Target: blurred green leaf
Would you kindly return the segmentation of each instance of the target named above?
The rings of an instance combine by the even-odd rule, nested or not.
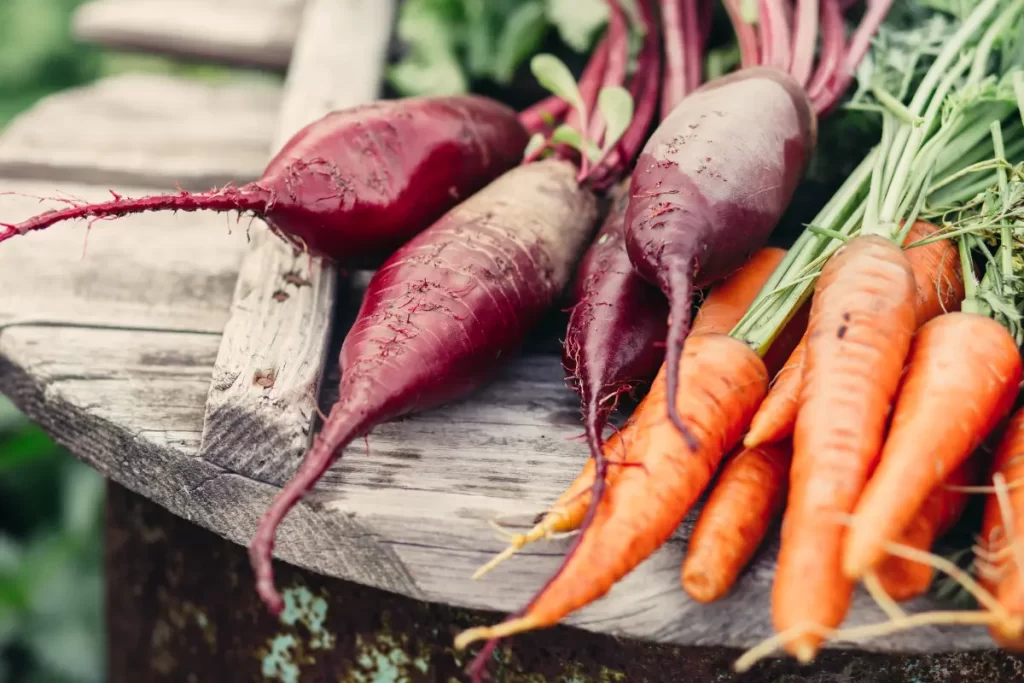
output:
[[[519,65],[528,57],[539,49],[547,33],[549,26],[545,13],[542,0],[537,0],[519,6],[509,17],[499,37],[494,56],[493,73],[494,80],[501,84],[508,84],[512,79]]]
[[[549,54],[540,54],[533,57],[531,61],[531,71],[538,82],[546,89],[574,106],[580,114],[581,120],[586,121],[588,116],[582,97],[572,73],[562,61],[553,55]]]
[[[605,121],[606,131],[602,150],[608,150],[614,147],[619,141],[631,122],[634,114],[634,103],[629,91],[622,87],[607,87],[601,89],[598,95],[597,107]]]
[[[68,469],[65,482],[63,506],[63,526],[65,531],[76,538],[85,538],[99,528],[100,514],[105,491],[104,479],[98,473],[86,466],[78,463]]]
[[[463,17],[461,3],[457,0],[408,0],[401,13],[396,30],[399,38],[409,47],[409,56],[388,70],[388,81],[399,91],[408,95],[440,95],[464,93],[468,91],[468,83],[460,65],[456,52]]]
[[[7,398],[0,396],[0,434],[10,431],[17,427],[24,425],[28,421]]]
[[[39,428],[33,425],[26,425],[23,429],[0,441],[0,474],[10,471],[28,462],[45,456],[53,452],[55,448],[49,437]]]
[[[543,133],[538,132],[532,135],[524,151],[524,158],[529,158],[539,150],[544,147],[546,140]]]
[[[609,16],[608,6],[606,0],[546,0],[546,12],[549,20],[557,29],[563,41],[577,52],[584,52],[590,49],[599,30],[608,22]]]
[[[582,152],[583,143],[581,133],[573,127],[567,124],[562,124],[555,129],[551,136],[551,144],[564,144]]]

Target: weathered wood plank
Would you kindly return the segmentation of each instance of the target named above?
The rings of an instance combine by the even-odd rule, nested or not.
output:
[[[69,223],[4,242],[0,256],[0,325],[35,322],[197,331],[220,334],[225,325],[239,267],[246,245],[245,224],[236,225],[234,217],[209,213],[175,214],[160,212],[98,222],[87,234],[84,223]],[[62,204],[56,201],[41,202],[26,195],[75,197],[93,201],[111,198],[106,188],[76,184],[3,180],[3,192],[17,193],[0,197],[0,221],[15,222]],[[147,193],[143,188],[118,186],[111,188],[129,196]]]
[[[297,33],[302,0],[96,0],[80,7],[74,16],[73,31],[77,38],[114,48],[163,53],[190,59],[208,60],[230,64],[284,70],[288,64]]]
[[[336,281],[335,271],[320,260],[298,255],[260,224],[252,229],[253,244],[242,265],[228,326],[225,331],[209,395],[203,433],[202,457],[214,462],[232,462],[239,451],[280,471],[290,470],[310,442],[319,383],[324,367]],[[306,7],[301,32],[288,77],[280,121],[273,148],[278,150],[298,129],[329,112],[376,99],[383,76],[384,56],[391,32],[394,10],[393,0],[310,0]],[[276,295],[289,273],[301,273],[310,282],[283,301]]]
[[[541,378],[558,376],[557,358],[550,356],[513,361],[490,388],[450,408],[388,424],[371,435],[369,455],[357,444],[332,469],[326,482],[288,517],[279,534],[278,553],[283,560],[322,573],[422,599],[472,608],[508,611],[518,607],[551,573],[568,541],[538,544],[480,581],[470,581],[471,571],[503,545],[486,522],[501,515],[526,519],[549,503],[577,471],[586,451],[567,439],[580,429],[565,418],[540,431],[528,416],[540,414],[529,397]],[[248,544],[260,516],[279,488],[255,478],[232,473],[202,458],[197,449],[207,382],[217,349],[217,338],[209,335],[70,329],[14,328],[0,333],[0,387],[65,445],[109,477],[178,514],[239,544]],[[568,622],[588,630],[644,640],[694,645],[748,646],[772,633],[768,607],[775,545],[770,543],[730,597],[710,607],[692,603],[678,585],[679,567],[692,515],[671,541],[597,603],[573,616]],[[982,628],[920,629],[864,643],[863,649],[892,652],[948,652],[991,648],[988,636]],[[858,593],[848,625],[879,621],[883,618],[865,594]],[[505,440],[507,447],[469,447],[456,442],[462,435],[489,434]],[[505,409],[503,417],[474,412],[474,405],[488,402]],[[546,392],[564,394],[564,406],[574,405],[574,396],[551,378]],[[936,606],[924,598],[907,606],[915,611]]]
[[[96,184],[122,184],[174,189],[176,183],[186,190],[203,190],[232,181],[241,184],[257,178],[263,170],[276,125],[282,89],[274,83],[248,80],[211,84],[177,77],[134,74],[109,78],[87,86],[63,91],[47,97],[12,121],[0,136],[0,175],[25,179],[33,178]]]

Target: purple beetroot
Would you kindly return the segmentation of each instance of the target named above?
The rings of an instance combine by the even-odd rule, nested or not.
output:
[[[70,219],[106,219],[147,211],[239,211],[264,219],[275,233],[299,248],[348,266],[375,266],[459,202],[520,162],[528,136],[513,110],[487,97],[466,96],[387,100],[330,113],[297,132],[267,166],[260,179],[240,187],[230,186],[201,193],[181,193],[79,205],[42,214],[17,225],[0,224],[0,241]]]
[[[355,322],[342,346],[340,396],[302,465],[265,513],[249,549],[260,595],[274,613],[284,606],[273,584],[271,557],[277,527],[290,509],[308,492],[349,443],[388,419],[437,406],[468,394],[490,378],[502,360],[518,349],[526,334],[563,294],[575,264],[598,220],[595,195],[576,181],[577,167],[563,160],[549,159],[514,168],[469,198],[394,253],[374,274]]]

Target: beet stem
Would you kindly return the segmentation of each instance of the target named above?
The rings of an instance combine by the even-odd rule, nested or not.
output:
[[[606,0],[609,6],[610,18],[609,27],[607,35],[608,47],[608,56],[605,70],[602,81],[602,87],[609,87],[622,86],[625,81],[629,52],[628,27],[625,15],[618,0]],[[599,146],[606,127],[606,123],[598,111],[594,111],[591,116],[589,131],[589,138]]]
[[[885,19],[892,4],[893,0],[874,0],[868,2],[868,7],[861,21],[850,40],[838,77],[827,87],[815,102],[816,109],[820,112],[826,112],[834,106],[852,83],[856,71],[870,47],[871,40]]]
[[[685,76],[684,95],[688,94],[697,88],[702,80],[703,62],[702,56],[703,52],[703,41],[700,33],[697,0],[683,0],[682,9],[685,58],[684,56]]]
[[[686,67],[685,62],[685,38],[683,29],[681,0],[661,0],[662,27],[664,36],[665,68],[662,89],[661,116],[663,121],[682,100],[685,94]]]
[[[744,21],[738,4],[739,0],[724,0],[725,5],[736,35],[737,42],[740,52],[742,69],[761,64],[758,41],[758,36],[754,27]]]
[[[0,243],[15,236],[47,228],[62,221],[88,218],[95,220],[111,219],[130,214],[154,211],[184,211],[189,212],[201,210],[250,212],[260,216],[264,215],[268,202],[268,193],[254,184],[239,188],[233,187],[201,193],[182,192],[175,195],[156,195],[132,199],[118,198],[108,202],[75,206],[43,213],[17,224],[3,224],[5,229],[0,235]]]
[[[813,100],[817,99],[824,88],[832,79],[845,52],[845,40],[841,6],[838,0],[822,0],[821,17],[821,27],[822,43],[818,67],[807,88],[807,95]]]
[[[792,58],[790,66],[790,73],[801,86],[806,86],[811,74],[815,55],[815,51],[819,22],[819,15],[818,0],[797,0],[797,14]]]

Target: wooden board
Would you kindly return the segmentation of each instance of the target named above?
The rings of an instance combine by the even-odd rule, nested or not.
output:
[[[324,369],[337,274],[320,260],[297,254],[259,223],[252,230],[253,243],[241,267],[229,322],[224,334],[207,402],[202,451],[204,459],[222,463],[233,462],[238,453],[280,469],[291,468],[311,442],[318,387]],[[392,30],[394,7],[392,0],[309,0],[286,85],[281,117],[272,148],[277,151],[297,130],[332,110],[350,107],[376,99],[383,76],[384,57]],[[303,287],[286,286],[297,273],[309,283]]]
[[[229,319],[242,321],[235,282],[246,254],[244,229],[228,234],[224,216],[152,214],[95,226],[84,259],[82,226],[67,226],[0,244],[0,389],[72,451],[107,476],[176,513],[239,544],[248,545],[259,517],[297,463],[296,452],[267,446],[266,433],[245,434],[217,449],[200,449],[211,378],[227,347],[219,334]],[[474,608],[505,611],[518,608],[556,566],[567,540],[538,544],[479,582],[468,579],[473,570],[503,546],[487,522],[495,518],[524,521],[545,508],[577,473],[587,454],[580,442],[576,397],[563,385],[557,355],[534,352],[510,363],[496,382],[458,404],[380,426],[370,437],[368,453],[356,443],[281,528],[276,554],[292,564],[416,598]],[[690,519],[670,541],[602,600],[567,620],[585,629],[631,638],[689,645],[750,645],[772,633],[768,608],[775,545],[768,544],[732,596],[713,606],[697,606],[680,590],[677,577]],[[900,652],[938,652],[992,647],[983,628],[920,629],[864,643],[864,649]],[[0,179],[4,191],[45,195],[57,190],[88,198],[103,197],[106,187]],[[0,196],[0,220],[15,220],[47,207],[19,196]],[[320,93],[294,88],[283,120],[297,121],[317,106]],[[127,176],[138,166],[117,146],[95,148],[95,156],[111,156],[107,172]],[[859,592],[848,625],[881,621],[881,613]],[[360,296],[361,275],[342,291],[340,320],[348,320]],[[347,1],[349,9],[379,13],[377,0]],[[379,41],[366,27],[387,25],[361,22],[363,48]],[[530,345],[533,349],[553,347],[557,331]],[[39,144],[39,168],[58,151]],[[237,153],[241,143],[224,151],[196,150],[210,155]],[[916,612],[934,605],[921,599],[908,607]],[[181,129],[171,126],[165,140],[170,146]],[[45,130],[27,117],[22,130]],[[113,189],[133,195],[143,190],[119,185]],[[309,338],[323,345],[325,327]],[[280,397],[290,405],[307,397]],[[328,367],[327,378],[333,382],[338,368]],[[214,160],[199,155],[199,168]]]
[[[108,47],[171,55],[183,58],[281,70],[287,68],[297,33],[302,0],[95,0],[80,7],[74,15],[73,30],[76,38]]]
[[[188,190],[203,190],[232,181],[242,184],[258,177],[265,166],[281,103],[281,87],[273,82],[254,79],[212,84],[177,77],[134,74],[107,78],[95,84],[52,94],[16,118],[0,135],[0,176],[153,187],[174,191],[175,183]]]
[[[520,606],[554,568],[568,541],[540,543],[478,582],[469,580],[472,570],[503,546],[487,522],[499,516],[524,520],[548,505],[577,472],[587,453],[573,438],[579,433],[575,396],[561,385],[556,356],[524,357],[509,365],[496,383],[456,405],[382,426],[370,436],[368,454],[361,443],[352,446],[308,500],[293,511],[279,532],[278,556],[295,565],[417,598],[474,608],[512,610]],[[286,473],[252,459],[235,462],[246,474],[234,473],[202,458],[198,451],[205,393],[218,345],[215,335],[104,330],[17,328],[0,333],[0,387],[66,445],[108,477],[236,543],[246,544]],[[768,605],[775,547],[767,547],[730,597],[712,606],[697,606],[679,588],[678,573],[691,516],[671,541],[598,602],[567,620],[588,630],[633,638],[691,645],[748,646],[772,634]],[[990,648],[989,638],[982,628],[920,629],[864,643],[862,648],[879,651],[934,652]],[[879,621],[883,618],[864,593],[858,593],[848,625]],[[920,599],[907,607],[916,611],[935,605]]]

